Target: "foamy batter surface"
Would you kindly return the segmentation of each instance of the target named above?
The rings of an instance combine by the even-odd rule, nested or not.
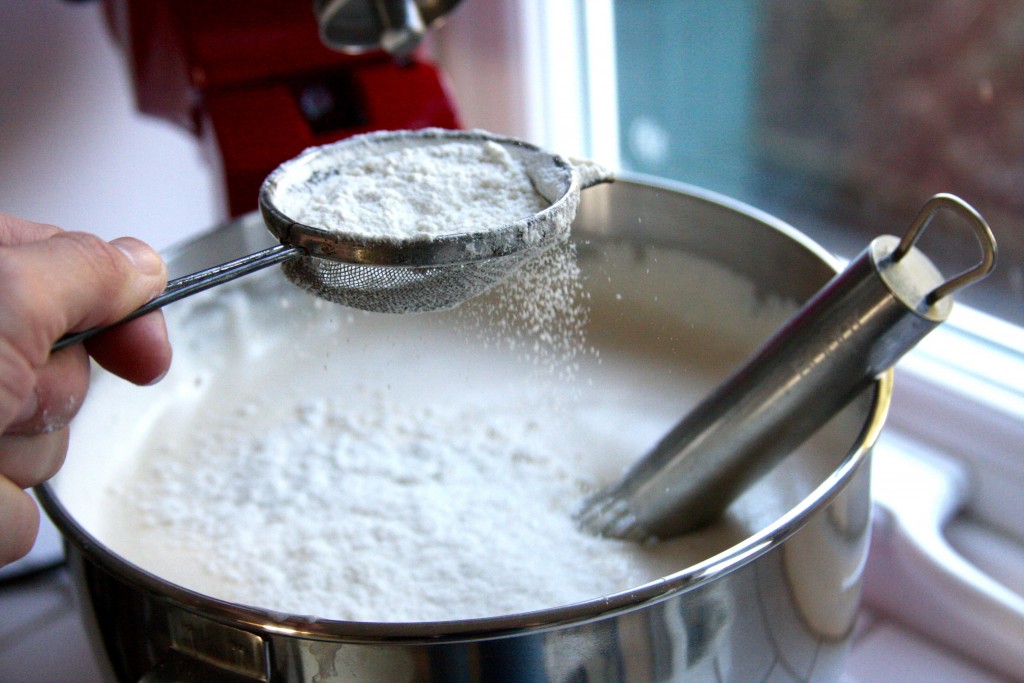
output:
[[[651,549],[590,536],[576,528],[571,516],[585,495],[616,478],[698,400],[736,359],[721,342],[702,342],[689,323],[651,329],[636,303],[602,296],[588,339],[600,348],[571,361],[579,366],[572,380],[531,358],[522,339],[517,349],[482,342],[456,315],[392,316],[359,313],[316,303],[269,273],[168,311],[177,339],[175,366],[167,380],[138,399],[124,383],[97,384],[79,422],[79,438],[119,433],[117,445],[104,438],[94,454],[75,453],[61,479],[95,471],[104,496],[69,495],[65,502],[92,533],[129,560],[170,581],[214,597],[282,612],[362,621],[426,621],[492,616],[553,607],[623,591],[701,561],[741,540],[779,514],[780,504],[770,496],[742,497],[723,524]],[[690,276],[707,281],[707,272],[690,267]],[[716,287],[720,299],[729,288],[723,282]]]
[[[284,406],[285,418],[269,430],[254,428],[253,421],[274,406],[250,401],[219,419],[205,421],[203,435],[154,447],[134,477],[116,490],[136,532],[168,541],[159,574],[231,601],[261,605],[277,611],[368,621],[427,621],[511,613],[595,597],[651,578],[633,558],[636,549],[579,533],[571,517],[581,495],[595,485],[594,475],[587,472],[579,443],[567,444],[551,422],[491,396],[474,405],[460,399],[435,406],[411,407],[368,389],[337,398],[318,398]]]

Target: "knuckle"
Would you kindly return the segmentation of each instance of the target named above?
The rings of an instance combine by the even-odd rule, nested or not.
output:
[[[43,362],[49,345],[48,331],[40,326],[25,323],[37,319],[39,312],[47,312],[54,306],[41,283],[40,275],[8,248],[0,248],[0,280],[3,284],[3,290],[0,296],[0,309],[7,321],[0,321],[0,352],[6,368],[11,363],[35,366]]]
[[[118,278],[124,274],[126,270],[124,257],[118,250],[96,235],[80,232],[65,232],[53,237],[60,240],[75,252],[74,256],[83,267],[91,270],[97,281],[104,282]]]

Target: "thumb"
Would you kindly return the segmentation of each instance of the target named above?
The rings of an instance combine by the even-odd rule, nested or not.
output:
[[[75,232],[58,232],[49,238],[12,247],[0,247],[0,277],[6,291],[0,297],[0,338],[21,351],[29,361],[38,364],[44,362],[53,343],[66,333],[114,323],[162,291],[166,283],[166,267],[159,255],[145,243],[132,238],[120,238],[109,243],[93,235]]]

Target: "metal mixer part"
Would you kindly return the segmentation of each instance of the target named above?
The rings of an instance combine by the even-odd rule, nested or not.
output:
[[[376,49],[383,49],[393,55],[400,57],[410,54],[421,42],[428,28],[439,21],[458,5],[460,0],[314,0],[313,6],[320,28],[321,39],[328,46],[343,52],[358,53]]]
[[[610,173],[588,162],[574,163],[522,141],[478,131],[427,129],[415,131],[372,132],[308,150],[278,167],[263,182],[258,201],[266,226],[282,244],[172,281],[163,293],[115,324],[65,336],[51,348],[56,351],[180,299],[281,262],[287,277],[297,286],[327,301],[374,312],[403,313],[448,309],[489,289],[513,272],[518,266],[567,238],[582,188],[611,180]],[[333,156],[341,152],[355,159],[413,145],[438,145],[453,142],[499,143],[524,165],[538,193],[551,204],[535,215],[501,225],[425,239],[401,240],[369,237],[298,223],[283,212],[279,203],[295,194],[315,192],[318,180],[339,172]]]
[[[951,293],[988,275],[996,264],[996,243],[988,224],[969,204],[950,194],[939,194],[928,200],[903,238],[882,235],[803,306],[769,341],[681,421],[616,484],[585,501],[577,518],[582,527],[596,534],[641,542],[670,538],[699,528],[718,518],[735,498],[814,433],[870,383],[949,316],[952,306]],[[941,209],[957,213],[974,230],[984,254],[978,264],[947,280],[915,245],[924,229]]]

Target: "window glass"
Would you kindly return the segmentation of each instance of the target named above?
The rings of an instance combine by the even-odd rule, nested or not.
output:
[[[957,299],[1018,324],[1024,324],[1024,3],[1016,0],[793,0],[613,0],[620,162],[624,169],[681,180],[727,194],[781,217],[841,255],[854,256],[878,233],[903,234],[926,199],[939,191],[957,194],[975,206],[990,223],[1000,247],[999,266],[989,279],[957,295]],[[981,253],[975,237],[959,219],[939,217],[919,245],[950,275],[979,261]]]

